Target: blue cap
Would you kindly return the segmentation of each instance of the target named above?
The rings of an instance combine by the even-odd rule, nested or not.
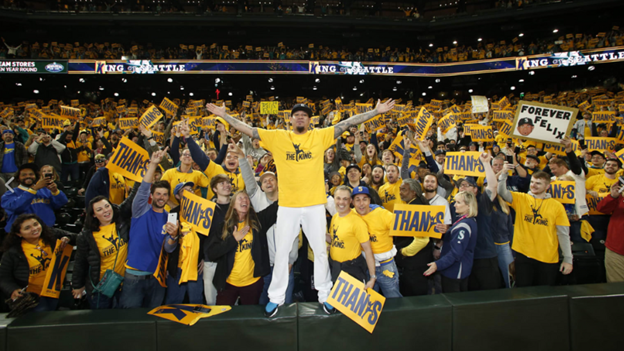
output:
[[[360,194],[364,194],[370,197],[370,195],[368,187],[364,186],[358,186],[353,189],[352,196],[353,197]]]
[[[10,133],[13,134],[15,133],[10,129],[5,129],[2,134]]]
[[[179,183],[179,184],[175,186],[173,194],[176,195],[178,195],[178,193],[182,188],[186,186],[190,186],[193,187],[194,185],[194,183],[192,182],[182,182],[184,183]]]

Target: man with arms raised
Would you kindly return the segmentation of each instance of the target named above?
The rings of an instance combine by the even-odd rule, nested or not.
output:
[[[212,113],[225,119],[231,126],[247,135],[260,140],[267,149],[272,152],[277,171],[280,175],[279,208],[275,232],[279,233],[276,239],[277,246],[272,280],[268,293],[270,302],[266,305],[265,314],[270,317],[277,313],[278,306],[284,303],[288,280],[288,258],[293,242],[298,235],[301,225],[315,256],[314,280],[320,302],[327,313],[334,313],[335,309],[325,302],[332,286],[325,244],[326,223],[324,206],[326,199],[323,169],[324,151],[331,146],[340,135],[350,127],[364,122],[379,114],[389,112],[394,106],[394,101],[390,99],[384,103],[379,102],[374,110],[354,116],[337,124],[336,126],[308,131],[312,112],[310,108],[302,104],[295,105],[291,112],[291,123],[294,131],[276,130],[268,130],[252,127],[228,115],[224,106],[218,107],[212,104],[207,104],[207,109]]]

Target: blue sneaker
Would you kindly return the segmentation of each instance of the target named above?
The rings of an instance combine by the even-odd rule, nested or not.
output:
[[[274,316],[278,311],[278,309],[279,305],[275,303],[271,302],[269,302],[265,307],[265,311],[264,313],[267,318],[270,318]]]
[[[337,310],[332,306],[329,303],[325,302],[322,305],[323,309],[326,314],[331,315],[337,312]]]

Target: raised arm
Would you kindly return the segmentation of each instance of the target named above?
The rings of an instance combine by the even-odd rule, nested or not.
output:
[[[507,188],[507,184],[506,183],[508,175],[508,171],[513,169],[513,165],[506,163],[503,167],[503,169],[500,174],[498,178],[498,187],[497,191],[500,196],[506,201],[512,204],[513,198],[511,194]]]
[[[486,176],[487,184],[487,188],[490,192],[490,200],[494,200],[497,195],[497,191],[498,183],[497,178],[491,166],[492,155],[486,153],[482,153],[480,157],[480,161],[481,161],[484,167]]]
[[[207,110],[216,115],[224,119],[233,127],[238,130],[242,133],[247,135],[252,138],[261,139],[258,132],[257,128],[248,125],[239,120],[234,118],[227,114],[224,103],[221,107],[219,107],[211,103],[206,105]]]
[[[357,125],[367,121],[372,118],[379,114],[385,113],[389,111],[393,108],[395,103],[393,99],[388,99],[386,102],[382,103],[378,100],[378,102],[375,109],[364,113],[353,116],[336,124],[334,128],[334,138],[338,138],[341,134],[349,128],[349,127]]]

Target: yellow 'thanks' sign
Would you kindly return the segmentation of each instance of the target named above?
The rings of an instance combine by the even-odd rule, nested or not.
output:
[[[275,114],[275,115],[279,113],[279,102],[277,101],[262,101],[260,107],[260,113],[263,114]]]

